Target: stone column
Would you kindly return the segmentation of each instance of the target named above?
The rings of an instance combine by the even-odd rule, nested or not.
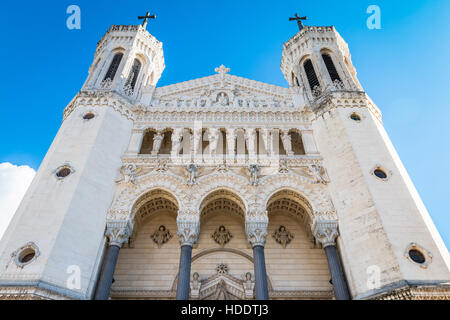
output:
[[[316,221],[313,226],[313,233],[316,238],[322,245],[325,251],[332,280],[336,300],[351,300],[346,280],[344,276],[336,246],[335,240],[338,235],[338,223],[335,221]]]
[[[179,269],[178,278],[176,298],[178,300],[189,300],[190,279],[192,250],[193,245],[197,242],[198,239],[200,223],[199,218],[199,214],[188,210],[184,211],[179,210],[177,219],[178,235],[181,248]]]
[[[109,242],[103,265],[97,287],[94,299],[97,300],[107,300],[109,296],[118,255],[122,244],[128,240],[131,234],[132,228],[129,221],[112,221],[107,223],[107,228],[105,234],[108,238]]]
[[[264,252],[264,247],[266,242],[268,222],[267,212],[264,213],[260,212],[259,213],[249,212],[246,218],[246,230],[247,238],[253,249],[254,261],[255,287],[255,292],[256,300],[269,300],[267,277]]]

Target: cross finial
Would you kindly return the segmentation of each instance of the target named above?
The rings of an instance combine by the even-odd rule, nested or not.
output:
[[[297,21],[298,26],[300,31],[302,30],[304,26],[303,25],[301,20],[307,20],[307,17],[306,16],[302,17],[299,17],[299,16],[296,12],[295,15],[296,16],[289,18],[289,21]]]
[[[156,15],[150,15],[150,12],[147,12],[145,16],[138,16],[138,19],[141,20],[143,19],[143,21],[142,25],[145,30],[147,26],[147,24],[149,19],[156,19]]]
[[[221,67],[215,68],[215,72],[219,73],[222,79],[223,77],[224,79],[225,74],[229,72],[230,70],[231,69],[227,68],[223,65],[219,66]]]

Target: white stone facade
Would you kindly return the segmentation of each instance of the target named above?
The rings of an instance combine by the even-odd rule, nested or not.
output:
[[[337,242],[348,288],[353,299],[445,299],[450,297],[450,277],[448,252],[383,128],[380,111],[363,90],[357,79],[347,45],[333,27],[306,27],[284,45],[281,66],[290,87],[284,88],[230,75],[230,69],[220,65],[214,75],[163,87],[155,87],[164,67],[163,46],[141,26],[112,26],[99,43],[89,75],[82,89],[65,109],[63,123],[38,172],[0,244],[0,298],[93,299],[107,241],[122,246],[115,271],[111,294],[112,299],[171,299],[175,297],[181,244],[193,244],[191,299],[251,299],[254,286],[252,244],[265,245],[269,295],[273,299],[332,299],[334,295],[323,247]],[[70,266],[79,266],[81,279],[77,289],[70,285]],[[27,244],[37,254],[28,262],[21,255]],[[410,249],[419,250],[426,262],[413,262]],[[371,270],[379,273],[379,284],[371,285]],[[304,65],[310,60],[318,83]],[[57,177],[63,167],[70,170],[69,176]],[[373,172],[379,169],[387,176],[381,179]]]

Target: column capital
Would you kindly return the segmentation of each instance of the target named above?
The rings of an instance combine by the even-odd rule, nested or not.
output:
[[[315,221],[312,227],[312,232],[316,239],[322,244],[323,248],[330,246],[336,246],[336,239],[339,234],[338,229],[338,222],[331,220],[327,220],[323,221]]]
[[[249,211],[246,216],[246,231],[247,239],[252,246],[252,247],[259,246],[264,246],[266,242],[268,225],[268,218],[267,211]]]
[[[129,220],[117,220],[113,221],[107,221],[105,235],[109,240],[109,246],[113,245],[121,247],[123,243],[127,242],[132,232],[132,225]]]
[[[200,221],[199,214],[192,210],[187,209],[178,211],[177,221],[178,233],[179,241],[181,246],[188,245],[192,247],[197,242],[200,229]]]

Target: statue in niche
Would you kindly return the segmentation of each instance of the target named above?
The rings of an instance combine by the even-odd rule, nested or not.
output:
[[[280,161],[279,166],[279,173],[288,173],[289,171],[289,167],[287,161],[283,159],[283,160]]]
[[[269,129],[265,128],[261,130],[263,139],[264,147],[268,155],[272,155],[273,151],[273,144],[272,131]]]
[[[191,165],[190,163],[186,169],[188,172],[188,179],[187,183],[188,185],[192,185],[195,184],[196,178],[197,173],[198,169],[196,165],[191,163]]]
[[[156,132],[158,133],[154,135],[153,140],[153,148],[151,154],[154,155],[158,154],[159,151],[163,140],[164,139],[164,135],[160,132]]]
[[[323,166],[312,164],[313,165],[308,165],[308,168],[311,174],[314,178],[314,180],[316,183],[327,184],[329,183],[329,180],[327,175],[326,170]]]
[[[217,243],[221,246],[224,247],[231,239],[233,237],[229,230],[226,229],[225,226],[221,225],[213,234],[212,237],[216,243]]]
[[[177,155],[181,148],[182,133],[182,129],[177,128],[177,129],[174,130],[172,134],[172,154],[173,154]]]
[[[285,226],[281,226],[276,230],[275,230],[272,236],[275,240],[275,241],[283,246],[283,248],[286,248],[287,244],[289,244],[294,237],[294,235],[287,230]]]
[[[209,128],[208,131],[209,149],[210,156],[212,156],[216,154],[219,140],[218,133],[218,129],[214,128]]]
[[[282,137],[281,137],[283,144],[285,150],[287,155],[293,155],[292,146],[291,137],[288,131],[284,130],[282,132]]]
[[[151,236],[152,240],[158,245],[158,249],[159,248],[164,244],[168,242],[172,237],[172,235],[168,229],[163,225],[161,225]]]

